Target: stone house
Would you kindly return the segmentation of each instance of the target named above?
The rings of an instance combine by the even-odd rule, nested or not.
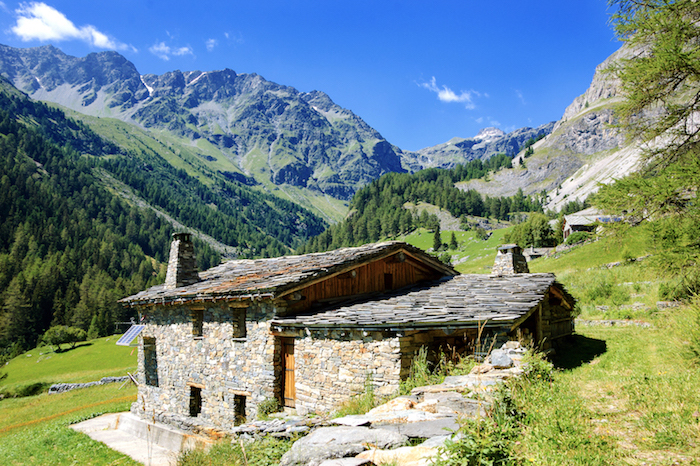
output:
[[[622,217],[611,215],[602,214],[594,206],[569,215],[564,216],[564,221],[562,227],[564,241],[571,234],[578,231],[589,232],[597,232],[598,228],[605,224],[618,222],[622,220]]]
[[[483,339],[528,337],[547,348],[573,331],[572,313],[575,302],[551,274],[529,274],[519,247],[500,249],[492,275],[462,275],[417,248],[402,242],[387,242],[320,253],[266,259],[229,261],[203,272],[196,272],[193,248],[188,234],[176,234],[172,243],[166,282],[120,301],[137,309],[143,326],[139,339],[138,374],[138,400],[131,409],[141,416],[182,426],[181,417],[224,429],[256,415],[258,404],[272,398],[301,413],[329,411],[372,383],[378,393],[388,394],[397,390],[419,348],[426,346],[433,354],[441,349],[474,351],[479,336]]]

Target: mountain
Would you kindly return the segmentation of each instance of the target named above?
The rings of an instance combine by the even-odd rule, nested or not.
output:
[[[614,107],[622,99],[618,82],[612,74],[606,71],[617,60],[631,56],[633,52],[624,46],[614,53],[596,68],[592,82],[588,89],[567,107],[561,119],[554,124],[550,134],[533,145],[530,154],[522,151],[514,158],[514,168],[496,173],[487,180],[473,180],[460,184],[461,189],[476,189],[485,194],[493,196],[509,196],[515,194],[519,188],[526,194],[536,193],[544,190],[549,193],[547,208],[556,210],[573,200],[583,200],[598,189],[601,183],[609,183],[630,173],[638,167],[641,151],[637,144],[628,144],[615,126]]]
[[[81,58],[69,56],[52,46],[22,49],[0,46],[0,73],[34,99],[56,103],[86,115],[115,118],[154,131],[167,132],[204,152],[213,150],[212,166],[234,179],[261,184],[269,190],[286,185],[303,188],[347,201],[359,187],[385,173],[404,171],[397,153],[383,137],[352,112],[337,105],[323,92],[315,91],[307,93],[268,81],[256,74],[239,74],[229,69],[217,71],[174,71],[159,75],[140,75],[134,64],[116,52],[93,53]]]
[[[427,168],[451,168],[458,164],[478,159],[483,161],[497,154],[504,154],[515,156],[527,141],[551,133],[555,123],[551,122],[535,128],[521,128],[506,134],[500,129],[491,127],[482,129],[474,138],[454,138],[445,143],[422,149],[416,152],[400,151],[401,162],[404,167],[411,172]]]

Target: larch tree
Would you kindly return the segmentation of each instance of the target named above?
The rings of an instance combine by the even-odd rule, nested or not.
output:
[[[619,126],[629,142],[643,147],[643,165],[640,171],[602,189],[596,198],[596,204],[608,211],[626,214],[631,224],[649,223],[658,247],[657,264],[676,277],[676,291],[668,294],[674,297],[700,292],[700,273],[697,266],[700,255],[700,213],[697,197],[700,179],[700,4],[694,0],[609,0],[615,11],[612,18],[617,34],[632,54],[629,58],[620,59],[611,71],[620,79],[623,101],[616,110]]]

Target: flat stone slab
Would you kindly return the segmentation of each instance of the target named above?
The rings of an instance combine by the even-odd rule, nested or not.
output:
[[[94,440],[104,443],[110,448],[124,454],[141,463],[156,466],[176,466],[179,452],[159,445],[152,441],[140,438],[127,430],[118,428],[122,421],[126,420],[125,415],[131,415],[131,413],[110,413],[69,426],[76,431],[84,433]]]
[[[401,424],[382,424],[371,427],[374,429],[390,431],[405,435],[410,438],[425,438],[442,437],[451,434],[459,429],[459,424],[456,417],[441,419]]]
[[[319,466],[362,466],[364,465],[369,466],[374,464],[371,460],[355,457],[353,458],[343,458],[328,460],[323,461]]]
[[[396,464],[402,466],[428,466],[433,463],[433,459],[438,453],[437,449],[421,445],[413,447],[402,447],[392,450],[371,450],[361,453],[357,458],[365,458],[370,460],[375,464]]]
[[[370,447],[374,447],[383,449],[397,447],[404,444],[408,440],[407,436],[395,432],[372,429],[365,427],[357,427],[340,426],[336,427],[322,427],[295,442],[290,450],[284,454],[280,462],[280,466],[320,466],[324,461],[338,458],[353,457]]]
[[[441,419],[449,417],[457,417],[454,413],[443,414],[428,412],[417,409],[402,410],[383,412],[373,415],[368,414],[362,415],[353,415],[335,419],[330,422],[342,425],[355,426],[363,426],[370,425],[374,426],[380,424],[411,423]]]

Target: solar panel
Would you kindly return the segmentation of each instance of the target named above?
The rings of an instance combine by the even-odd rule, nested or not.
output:
[[[116,343],[116,345],[125,346],[131,346],[132,341],[136,339],[136,338],[144,328],[146,325],[132,325],[120,338]]]

